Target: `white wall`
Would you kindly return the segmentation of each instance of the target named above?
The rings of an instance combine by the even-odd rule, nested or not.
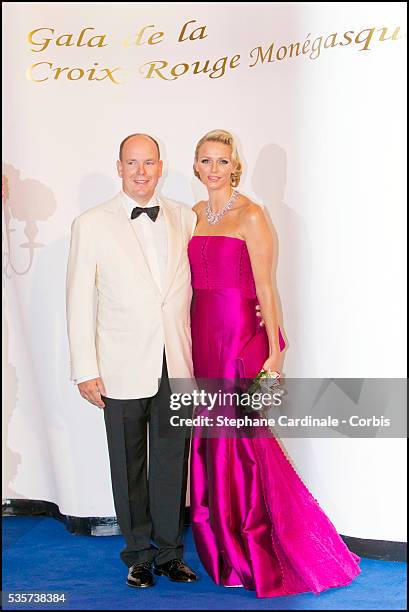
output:
[[[121,187],[115,173],[118,144],[127,134],[142,130],[159,138],[167,168],[161,187],[165,195],[192,204],[205,194],[190,170],[195,143],[207,130],[222,126],[237,135],[246,168],[240,189],[267,207],[276,226],[280,243],[278,279],[286,333],[291,343],[284,370],[289,377],[405,377],[405,169],[405,39],[379,41],[379,30],[365,51],[362,44],[324,49],[316,60],[305,55],[250,67],[249,51],[258,46],[290,44],[346,31],[387,27],[389,37],[398,25],[406,33],[405,3],[347,3],[315,4],[231,3],[5,3],[5,90],[6,99],[4,169],[10,187],[5,212],[11,211],[11,222],[5,225],[2,250],[9,252],[14,271],[5,255],[4,314],[5,423],[7,431],[3,496],[49,500],[58,504],[62,513],[78,516],[110,516],[114,515],[102,413],[83,401],[69,381],[64,308],[65,269],[71,221],[77,214],[114,194]],[[305,481],[343,534],[366,538],[405,540],[404,440],[291,440],[284,441]],[[188,74],[175,81],[138,77],[138,66],[155,58],[187,63],[206,58],[214,60],[240,53],[241,65],[219,78]],[[57,66],[123,66],[129,72],[125,83],[56,80],[36,84],[24,75],[29,65],[46,60]],[[31,52],[26,34],[39,27],[55,28],[55,36],[93,26],[96,34],[107,33],[107,48],[50,46],[43,52]],[[149,23],[166,33],[163,42],[153,46],[122,46],[121,41]],[[176,43],[183,23],[193,19],[207,27],[206,39]],[[30,249],[20,246],[29,242],[43,245],[33,248],[33,261],[28,271]]]

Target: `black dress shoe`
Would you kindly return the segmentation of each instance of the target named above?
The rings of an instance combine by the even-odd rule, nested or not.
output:
[[[150,587],[155,584],[152,572],[152,562],[142,562],[144,563],[133,564],[129,569],[127,580],[127,585],[133,587],[141,588]]]
[[[157,575],[164,575],[168,577],[170,581],[188,583],[193,582],[197,580],[197,576],[190,567],[185,564],[181,559],[174,559],[170,561],[160,565],[155,565],[154,572]]]

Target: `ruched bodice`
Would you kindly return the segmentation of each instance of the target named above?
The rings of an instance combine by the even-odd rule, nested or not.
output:
[[[194,236],[189,244],[188,250],[191,268],[193,289],[221,289],[234,288],[239,290],[246,298],[256,298],[256,292],[249,255],[245,241],[235,237],[219,236]]]
[[[238,377],[237,358],[243,348],[256,332],[259,320],[256,315],[257,298],[249,255],[245,241],[237,238],[222,236],[194,236],[189,243],[188,250],[191,269],[193,292],[191,311],[192,337],[192,350],[195,375],[201,378],[234,378]],[[259,369],[268,355],[259,355]]]

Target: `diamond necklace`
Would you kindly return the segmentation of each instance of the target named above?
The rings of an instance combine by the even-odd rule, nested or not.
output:
[[[232,194],[225,206],[219,211],[215,213],[211,210],[210,205],[210,200],[207,201],[205,209],[205,214],[208,221],[212,226],[218,223],[232,206],[236,199],[239,194],[238,190],[233,190]]]

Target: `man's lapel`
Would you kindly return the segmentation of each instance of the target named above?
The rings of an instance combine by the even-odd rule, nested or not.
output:
[[[180,207],[176,207],[162,198],[160,198],[160,203],[166,221],[168,241],[168,249],[167,272],[165,278],[162,294],[163,299],[165,299],[173,281],[179,262],[181,256],[182,238],[181,211]]]
[[[121,247],[130,259],[137,270],[147,281],[151,282],[159,294],[160,291],[152,275],[150,267],[143,248],[132,226],[131,221],[128,217],[124,208],[123,203],[122,194],[120,193],[115,197],[104,205],[105,209],[112,213],[112,227],[116,237]]]

